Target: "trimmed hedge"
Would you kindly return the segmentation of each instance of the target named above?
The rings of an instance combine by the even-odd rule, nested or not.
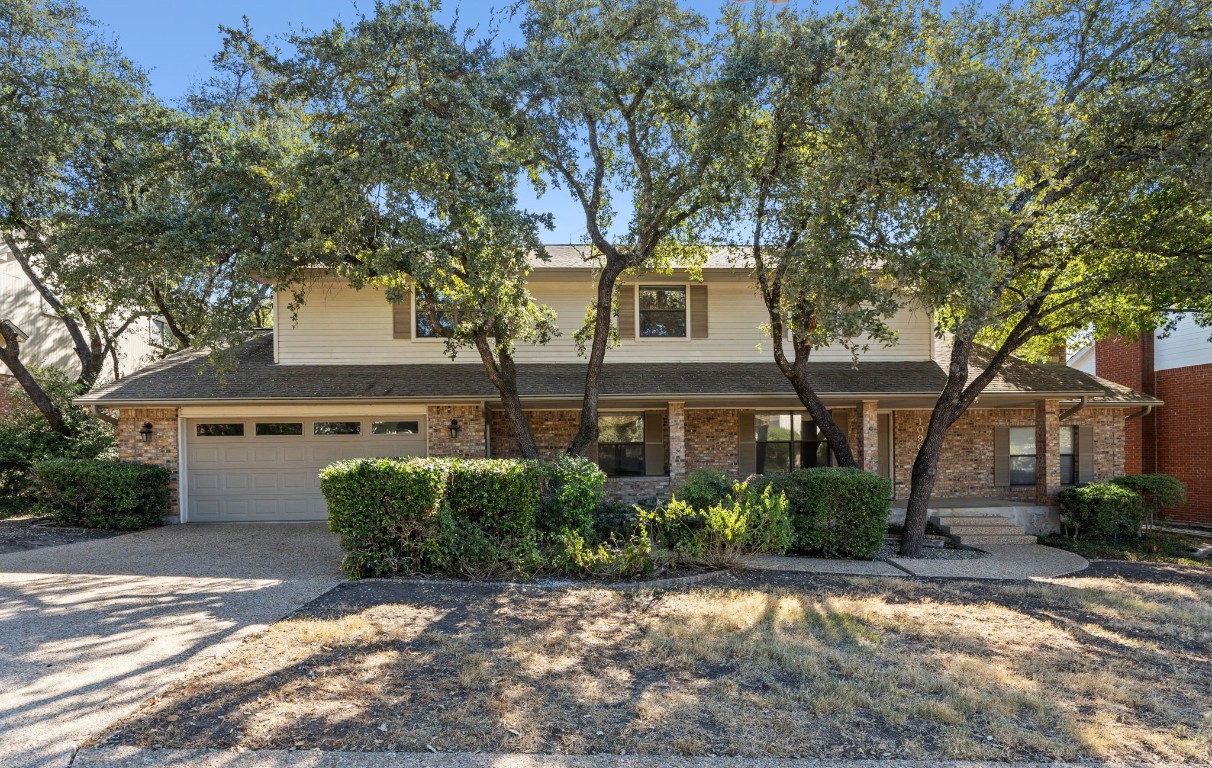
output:
[[[169,510],[171,472],[163,467],[125,462],[93,459],[52,459],[36,463],[32,469],[44,495],[38,507],[64,524],[88,528],[118,530],[139,530],[162,524],[161,519]]]
[[[1089,483],[1072,488],[1062,489],[1057,496],[1060,515],[1064,534],[1070,538],[1103,541],[1109,541],[1122,536],[1136,536],[1147,515],[1147,509],[1140,495],[1131,489],[1115,483]]]
[[[542,570],[592,575],[641,573],[648,558],[644,541],[602,541],[594,535],[594,511],[601,501],[605,475],[586,459],[563,458],[554,462],[515,460],[429,458],[425,459],[361,459],[337,462],[320,473],[320,486],[329,505],[329,528],[341,536],[344,569],[351,578],[397,574],[439,574],[481,579],[511,575],[526,577]]]
[[[1113,478],[1112,483],[1132,490],[1139,494],[1146,509],[1147,523],[1152,524],[1162,510],[1183,505],[1187,500],[1185,487],[1181,481],[1171,475],[1160,473],[1148,474],[1130,475]]]
[[[798,552],[826,557],[871,559],[882,546],[890,512],[891,482],[886,478],[852,468],[826,467],[800,470],[767,477],[766,482],[786,495],[793,529],[792,549]]]

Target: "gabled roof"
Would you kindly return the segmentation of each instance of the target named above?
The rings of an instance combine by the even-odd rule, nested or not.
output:
[[[264,332],[234,350],[236,367],[221,375],[208,365],[206,350],[187,350],[77,399],[78,403],[108,406],[157,405],[213,402],[364,401],[426,401],[495,399],[498,395],[478,362],[386,365],[280,365],[273,363],[272,333]],[[636,363],[608,362],[604,367],[601,387],[602,397],[683,399],[688,400],[730,397],[794,397],[794,391],[774,363],[723,362]],[[810,362],[816,390],[825,397],[937,396],[946,378],[936,361],[871,361],[855,366],[846,362]],[[1042,366],[1016,361],[985,390],[990,395],[1051,396],[1072,401],[1086,396],[1091,404],[1119,406],[1159,403],[1133,391],[1060,366]],[[553,364],[518,364],[519,392],[524,399],[581,399],[586,368],[583,363]]]

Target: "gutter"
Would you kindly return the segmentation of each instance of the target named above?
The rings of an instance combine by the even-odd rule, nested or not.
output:
[[[1137,412],[1130,415],[1125,418],[1125,422],[1134,420],[1148,416],[1153,410],[1155,406],[1151,404],[1144,406],[1143,410]]]
[[[1069,409],[1060,415],[1059,421],[1064,421],[1080,412],[1087,407],[1088,401],[1088,396],[1083,396],[1079,403]],[[1147,407],[1152,408],[1152,405]]]

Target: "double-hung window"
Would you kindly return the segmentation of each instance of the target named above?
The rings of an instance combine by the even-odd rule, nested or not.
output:
[[[637,476],[645,474],[645,418],[643,413],[610,413],[598,415],[598,463],[607,476]]]
[[[416,290],[415,314],[416,318],[416,338],[448,338],[452,336],[457,323],[457,314],[447,298],[437,291],[431,299],[419,286]]]
[[[648,286],[640,285],[639,290],[639,336],[643,338],[684,338],[688,337],[687,300],[687,288],[683,286]]]
[[[1062,485],[1076,485],[1078,474],[1078,430],[1076,426],[1061,426],[1060,431],[1060,472]]]
[[[1036,484],[1037,469],[1036,446],[1036,432],[1034,427],[1011,427],[1009,431],[1009,455],[1010,485],[1015,486],[1032,486]]]
[[[775,414],[755,414],[754,420],[756,451],[756,473],[761,474],[787,472],[795,469],[828,466],[830,462],[830,453],[828,444],[818,426],[812,421],[797,413],[779,413]]]

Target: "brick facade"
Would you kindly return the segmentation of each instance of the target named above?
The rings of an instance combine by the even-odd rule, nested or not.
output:
[[[485,420],[479,406],[429,406],[427,413],[428,447],[429,455],[434,456],[469,458],[483,458],[485,454]],[[458,437],[451,437],[449,423],[456,418],[459,424]]]
[[[180,474],[178,432],[178,411],[174,408],[140,409],[124,409],[120,410],[116,432],[118,455],[120,460],[162,466],[173,472],[170,484],[170,516],[179,516],[179,480]],[[149,422],[152,428],[152,433],[148,442],[144,442],[140,430]]]
[[[688,472],[700,468],[722,471],[735,478],[738,473],[738,444],[737,425],[738,411],[734,409],[687,409],[685,413],[685,436],[686,464]]]
[[[1143,334],[1139,341],[1118,336],[1097,341],[1095,352],[1096,375],[1156,397],[1153,364],[1154,339],[1152,334]],[[1147,457],[1144,448],[1147,432],[1149,441],[1153,442],[1155,416],[1123,422],[1125,450],[1124,474],[1164,471],[1157,469],[1155,453],[1149,450]]]
[[[526,417],[541,457],[545,459],[553,459],[564,453],[579,427],[580,410],[544,410],[540,411],[526,411]],[[491,456],[495,458],[521,458],[521,450],[504,411],[490,412],[489,424]]]

